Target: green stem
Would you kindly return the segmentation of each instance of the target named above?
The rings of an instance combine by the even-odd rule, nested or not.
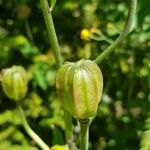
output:
[[[137,0],[130,0],[130,6],[128,15],[126,23],[124,28],[122,32],[118,38],[109,46],[94,60],[97,64],[101,63],[104,59],[106,59],[111,52],[123,41],[130,32],[131,30],[133,20],[135,15],[137,3]]]
[[[41,0],[41,5],[45,21],[49,37],[52,48],[52,49],[54,52],[55,57],[57,65],[58,65],[58,67],[62,64],[61,55],[60,48],[59,46],[57,37],[53,21],[52,16],[51,10],[47,1],[48,0]]]
[[[41,0],[41,5],[44,17],[46,24],[47,29],[50,41],[52,48],[54,51],[54,53],[57,65],[59,68],[62,64],[60,48],[59,46],[57,37],[53,21],[51,11],[52,9],[50,8],[48,3],[47,0]],[[69,148],[71,149],[73,140],[72,137],[73,133],[72,135],[72,117],[65,109],[64,112],[65,120],[64,118],[65,126],[65,130],[66,138]]]
[[[88,150],[89,135],[89,131],[90,121],[89,119],[84,119],[86,120],[79,119],[79,121],[81,129],[81,137],[80,150]]]
[[[46,150],[50,150],[49,146],[45,144],[42,140],[30,127],[27,121],[23,110],[20,104],[18,102],[17,104],[18,110],[20,114],[21,118],[21,122],[24,128],[27,133],[38,145],[41,149]]]
[[[64,108],[64,115],[65,129],[65,134],[67,143],[70,150],[72,150],[73,146],[74,148],[73,138],[72,129],[73,131],[72,118],[72,117],[69,112],[67,112]]]
[[[24,20],[26,32],[28,37],[31,42],[33,42],[33,37],[30,25],[28,20],[26,19]]]

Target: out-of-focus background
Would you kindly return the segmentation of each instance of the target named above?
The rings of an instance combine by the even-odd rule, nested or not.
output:
[[[142,0],[138,2],[137,12],[134,20],[133,29],[131,33],[128,37],[110,56],[107,60],[103,61],[100,65],[104,78],[104,87],[103,96],[98,109],[98,114],[90,128],[90,150],[150,150],[150,8],[150,0]],[[27,97],[22,101],[22,105],[27,117],[29,123],[33,130],[50,146],[58,144],[59,145],[65,145],[64,130],[63,115],[60,102],[58,99],[55,88],[55,82],[56,66],[54,56],[50,46],[48,37],[40,6],[40,2],[36,0],[0,0],[0,70],[15,65],[21,65],[27,69],[29,76],[29,85]],[[76,61],[82,58],[89,59],[95,59],[121,32],[125,22],[128,11],[128,2],[117,0],[90,0],[86,1],[78,0],[58,0],[53,11],[53,16],[62,54],[67,61]],[[21,124],[20,117],[16,108],[16,104],[5,96],[0,85],[0,150],[39,150],[39,147],[30,138],[26,133]],[[77,143],[79,145],[79,140],[76,132]],[[73,123],[77,124],[75,118]]]

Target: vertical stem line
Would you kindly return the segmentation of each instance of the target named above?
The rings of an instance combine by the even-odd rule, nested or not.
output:
[[[50,150],[49,146],[45,144],[42,140],[30,127],[27,121],[23,110],[20,104],[18,102],[17,104],[18,112],[19,112],[21,117],[19,118],[21,118],[21,122],[24,128],[27,133],[38,145],[41,149],[46,150]]]
[[[30,41],[33,42],[33,37],[30,25],[28,19],[25,19],[24,22],[27,35]]]
[[[67,112],[64,108],[64,115],[65,129],[65,133],[66,139],[69,149],[70,150],[72,150],[74,146],[73,140],[73,136],[72,132],[73,128],[72,121],[72,117],[69,112]]]
[[[52,48],[54,52],[55,57],[57,65],[59,68],[62,65],[61,54],[59,45],[55,29],[54,25],[51,11],[52,9],[50,8],[48,3],[47,0],[39,0],[41,1],[41,5],[45,21],[49,37]],[[64,115],[65,129],[65,133],[67,142],[70,149],[71,150],[72,148],[73,140],[72,135],[73,137],[72,130],[72,117],[64,108]]]
[[[41,5],[45,21],[48,33],[48,34],[52,48],[52,49],[54,52],[55,57],[57,65],[58,65],[58,67],[62,64],[61,55],[60,49],[56,33],[53,21],[52,16],[51,10],[47,1],[48,0],[41,0]]]
[[[88,150],[89,136],[89,132],[90,120],[88,119],[84,119],[86,120],[79,119],[79,121],[81,129],[81,137],[80,150]]]

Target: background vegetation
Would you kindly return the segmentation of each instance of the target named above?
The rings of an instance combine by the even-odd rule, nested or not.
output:
[[[135,18],[132,32],[124,42],[113,52],[109,58],[100,64],[104,78],[104,88],[103,97],[98,110],[98,115],[90,127],[90,149],[93,150],[150,150],[150,59],[150,12],[149,8],[150,4],[150,0],[138,1],[137,13]],[[61,104],[56,94],[55,87],[55,82],[56,66],[54,56],[51,49],[39,1],[33,0],[0,0],[0,70],[15,65],[21,65],[27,69],[30,80],[28,93],[22,104],[29,122],[33,130],[37,132],[50,147],[57,144],[60,145],[65,145],[63,115],[61,109]],[[115,39],[121,31],[125,21],[128,10],[126,1],[114,0],[94,0],[82,1],[68,0],[58,1],[55,8],[53,14],[56,29],[63,56],[68,61],[75,61],[83,58],[87,58],[95,59],[113,39]],[[2,91],[0,85],[0,150],[38,150],[39,148],[26,134],[21,124],[20,117],[17,111],[15,103],[7,98]],[[76,127],[74,132],[78,142],[78,128]],[[73,121],[76,125],[76,120]]]

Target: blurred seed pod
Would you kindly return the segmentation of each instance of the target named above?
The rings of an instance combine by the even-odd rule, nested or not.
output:
[[[29,16],[31,12],[31,8],[27,5],[25,4],[23,4],[19,6],[17,10],[17,17],[21,20],[27,19]]]
[[[2,78],[1,80],[2,84],[2,88],[7,97],[13,100],[18,101],[22,100],[25,96],[27,92],[27,83],[28,85],[27,73],[23,67],[19,66],[13,66],[13,67],[5,69],[2,72]]]

